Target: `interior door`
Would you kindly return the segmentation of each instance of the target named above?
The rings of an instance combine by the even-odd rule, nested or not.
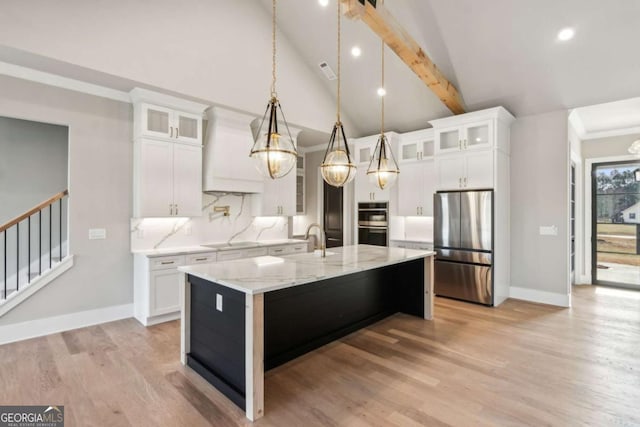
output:
[[[323,182],[324,189],[323,193],[324,205],[324,213],[323,218],[324,228],[326,235],[326,241],[325,243],[327,248],[343,246],[343,187],[334,187]]]
[[[460,235],[460,192],[445,192],[434,194],[434,245],[437,247],[452,248],[461,248]]]

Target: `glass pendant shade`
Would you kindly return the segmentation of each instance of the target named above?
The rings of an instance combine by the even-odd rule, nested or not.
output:
[[[396,161],[393,155],[390,144],[386,135],[381,134],[378,140],[367,171],[367,175],[371,183],[381,189],[386,189],[392,187],[395,183],[399,174],[399,169]]]
[[[297,160],[297,152],[287,124],[284,118],[280,104],[274,96],[270,101],[257,133],[254,144],[250,153],[250,157],[254,159],[255,165],[259,172],[264,176],[273,179],[278,179],[288,174],[293,168]],[[278,118],[278,112],[282,118],[281,122]]]
[[[325,153],[324,159],[321,165],[321,171],[324,181],[335,187],[341,187],[353,180],[356,174],[356,168],[351,154],[349,150],[343,128],[341,123],[337,122],[333,128],[329,144]]]

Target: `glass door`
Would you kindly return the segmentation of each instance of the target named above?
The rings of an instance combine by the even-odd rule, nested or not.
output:
[[[595,284],[606,284],[640,289],[640,249],[639,245],[640,221],[640,183],[635,180],[635,170],[640,168],[640,162],[617,162],[594,164],[592,174],[592,277]]]

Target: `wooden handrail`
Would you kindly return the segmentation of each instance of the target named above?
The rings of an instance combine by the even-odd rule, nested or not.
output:
[[[52,204],[62,198],[68,195],[68,190],[65,190],[55,195],[31,209],[15,218],[6,223],[0,227],[0,232],[3,232],[14,225],[26,219],[32,215]]]

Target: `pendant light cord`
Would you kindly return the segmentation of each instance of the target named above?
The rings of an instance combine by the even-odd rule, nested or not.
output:
[[[341,12],[341,7],[340,0],[336,0],[337,6],[337,57],[337,72],[338,76],[337,83],[337,122],[340,123],[340,103],[341,81]]]
[[[381,135],[384,136],[385,109],[385,98],[386,94],[385,81],[385,58],[384,49],[385,45],[384,40],[381,39],[381,87],[385,92],[383,96],[381,96]]]
[[[272,5],[272,73],[271,98],[277,98],[276,91],[276,0],[273,0]]]

